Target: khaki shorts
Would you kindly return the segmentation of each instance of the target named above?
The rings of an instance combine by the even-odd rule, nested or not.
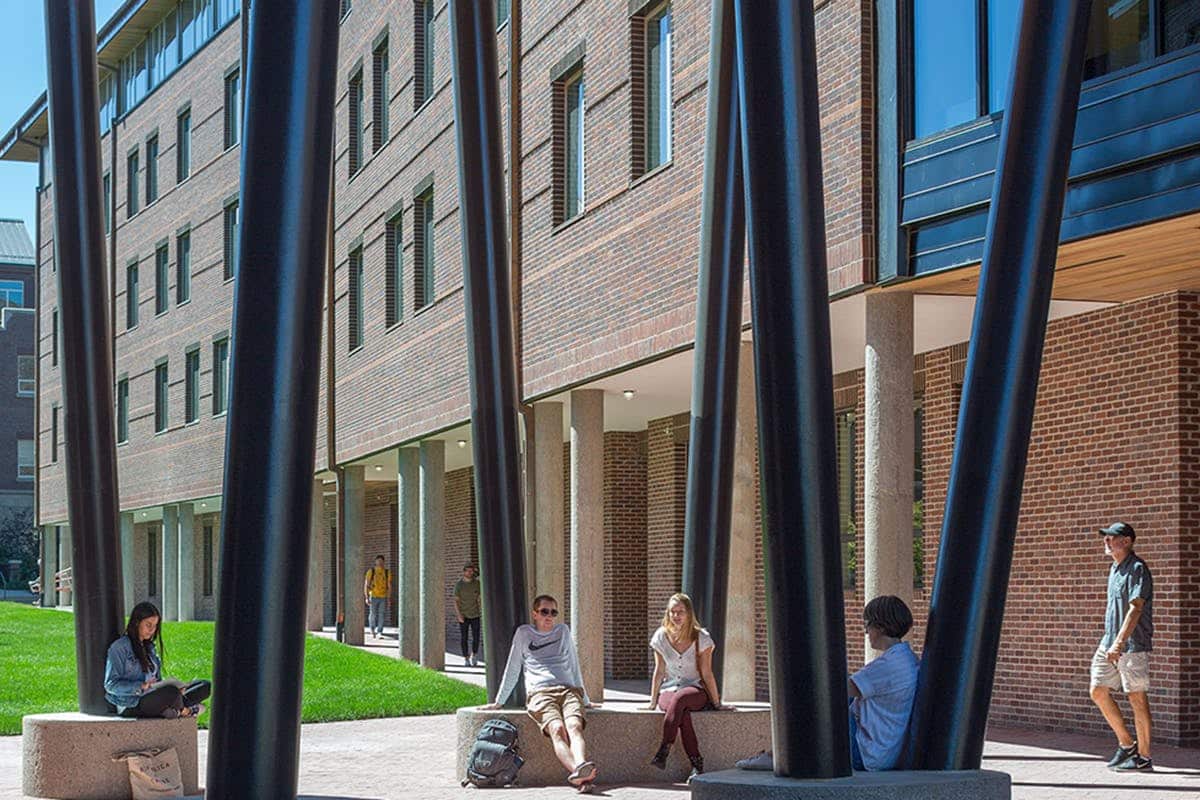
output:
[[[575,717],[580,721],[581,726],[585,726],[584,705],[581,690],[565,687],[552,687],[534,691],[527,700],[527,712],[536,723],[544,735],[549,736],[548,728],[551,723],[557,721],[565,724],[566,720]]]
[[[1091,687],[1103,686],[1113,690],[1120,689],[1126,693],[1137,692],[1146,692],[1150,687],[1149,669],[1150,653],[1146,651],[1127,653],[1122,654],[1115,665],[1107,660],[1105,648],[1101,647],[1096,651],[1091,664]]]

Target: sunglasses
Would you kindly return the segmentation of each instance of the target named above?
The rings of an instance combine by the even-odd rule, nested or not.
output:
[[[536,613],[542,616],[557,617],[559,613],[557,609],[545,608],[539,608]]]

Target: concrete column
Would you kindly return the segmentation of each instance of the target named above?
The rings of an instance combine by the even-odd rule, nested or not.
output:
[[[534,586],[535,594],[551,594],[562,603],[565,595],[564,558],[563,447],[563,408],[560,402],[542,402],[533,405],[534,427],[534,443],[535,545]]]
[[[54,574],[57,557],[57,539],[55,526],[41,526],[40,552],[41,556],[40,573],[40,581],[42,589],[41,604],[44,608],[56,605],[57,600],[54,590]]]
[[[908,293],[868,293],[866,301],[865,403],[864,550],[864,602],[884,594],[897,595],[907,602],[911,601],[913,585],[912,541],[914,428],[913,385],[913,298]],[[867,661],[880,654],[868,646],[864,649]],[[847,609],[847,617],[852,620],[857,612]]]
[[[167,506],[163,508],[162,525],[162,549],[161,556],[162,568],[161,575],[163,608],[161,610],[164,621],[174,621],[179,619],[178,588],[179,527],[177,506]]]
[[[445,443],[439,439],[421,442],[419,472],[420,496],[420,664],[431,669],[443,670],[445,661],[445,608],[446,600],[444,550],[444,521]]]
[[[314,478],[310,511],[310,549],[308,579],[306,623],[306,629],[310,631],[321,631],[324,620],[324,588],[323,573],[321,569],[321,550],[325,535],[324,502],[324,482]]]
[[[399,560],[398,571],[399,611],[398,616],[399,630],[398,641],[401,658],[419,662],[421,655],[421,523],[420,448],[408,447],[398,450],[398,545]]]
[[[70,526],[63,524],[60,528],[59,547],[59,571],[65,570],[71,567],[73,563],[73,546]],[[72,591],[64,591],[58,595],[58,606],[72,606],[73,596]]]
[[[593,702],[602,701],[604,689],[604,602],[603,453],[604,399],[603,390],[588,389],[571,392],[571,550],[570,554],[571,630],[577,648],[585,689]]]
[[[364,526],[365,504],[364,467],[352,466],[343,469],[343,485],[339,487],[342,512],[344,516],[344,536],[345,544],[342,556],[344,627],[346,644],[363,646],[365,637],[366,611],[363,589],[367,565],[364,560]]]
[[[196,587],[195,576],[195,539],[194,506],[191,502],[178,505],[177,594],[177,604],[178,620],[189,621],[194,619]]]
[[[753,701],[756,693],[756,653],[758,646],[755,637],[755,546],[759,531],[755,523],[757,483],[757,416],[752,343],[743,342],[740,348],[732,500],[731,531],[727,591],[726,642],[718,642],[717,647],[725,646],[722,698],[728,701]]]
[[[135,570],[134,559],[134,517],[132,513],[122,513],[119,520],[120,550],[123,591],[123,611],[127,616],[135,603],[134,574]]]

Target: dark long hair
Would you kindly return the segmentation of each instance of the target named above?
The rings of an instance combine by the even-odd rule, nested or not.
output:
[[[157,617],[159,621],[153,638],[149,641],[155,645],[160,661],[166,656],[162,640],[162,618],[160,612],[154,604],[148,601],[144,601],[139,603],[132,609],[125,633],[131,643],[134,655],[138,658],[145,672],[149,673],[153,671],[153,665],[139,632],[139,626],[142,621],[151,617]]]

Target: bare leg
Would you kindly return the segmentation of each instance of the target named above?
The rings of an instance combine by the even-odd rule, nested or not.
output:
[[[585,742],[583,732],[583,723],[576,717],[569,717],[566,722],[567,729],[570,741],[570,750],[573,758],[575,766],[586,761],[585,752]]]
[[[1151,714],[1147,694],[1143,692],[1130,692],[1127,696],[1133,709],[1139,754],[1146,758],[1151,758]]]
[[[1118,744],[1123,747],[1128,747],[1134,740],[1124,722],[1120,710],[1107,687],[1103,686],[1094,686],[1091,690],[1091,697],[1102,713],[1118,740]],[[1148,710],[1147,706],[1147,729],[1149,723]]]
[[[572,749],[565,726],[557,720],[550,723],[547,731],[556,756],[560,762],[568,772],[572,772],[579,762],[573,759]]]

